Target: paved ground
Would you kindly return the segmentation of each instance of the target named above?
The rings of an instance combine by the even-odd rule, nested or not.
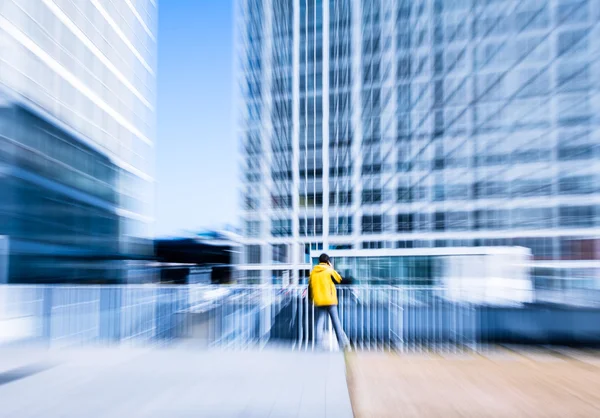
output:
[[[600,355],[596,352],[570,350],[510,347],[477,353],[428,354],[424,353],[352,353],[347,357],[348,387],[346,383],[344,357],[339,353],[295,352],[285,348],[256,351],[211,351],[180,347],[153,350],[127,348],[49,351],[30,348],[0,348],[0,417],[88,418],[119,417],[352,417],[348,388],[357,417],[600,417]]]
[[[178,348],[155,350],[127,349],[85,349],[73,351],[47,351],[32,349],[5,349],[0,349],[0,416],[4,418],[51,417],[93,418],[98,417],[346,417],[353,417],[346,383],[344,357],[339,353],[307,353],[269,349],[262,351],[233,352],[201,351]]]
[[[351,354],[348,358],[348,380],[354,411],[358,417],[486,417],[600,417],[600,354],[574,350],[548,350],[533,348],[500,349],[480,354],[451,354],[447,356],[403,353],[363,353]]]

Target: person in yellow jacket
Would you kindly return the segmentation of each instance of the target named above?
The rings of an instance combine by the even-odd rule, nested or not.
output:
[[[314,267],[310,274],[309,281],[309,286],[313,301],[316,308],[317,321],[316,326],[316,337],[318,342],[322,342],[322,335],[326,317],[330,317],[340,348],[345,349],[349,349],[349,340],[344,332],[339,319],[337,309],[338,301],[335,283],[341,283],[342,277],[335,271],[327,254],[324,253],[319,256],[319,264]]]

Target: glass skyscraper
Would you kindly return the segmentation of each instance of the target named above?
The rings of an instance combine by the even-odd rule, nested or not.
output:
[[[103,282],[125,281],[126,262],[122,261],[151,253],[155,122],[156,90],[155,86],[157,9],[156,0],[2,0],[0,6],[0,234],[9,237],[9,282],[85,280]]]
[[[591,0],[240,0],[238,8],[243,166],[242,215],[245,232],[245,255],[240,269],[253,281],[299,280],[307,275],[310,249],[362,249],[515,245],[532,249],[536,286],[594,285],[600,265],[600,163],[599,94],[600,2]]]

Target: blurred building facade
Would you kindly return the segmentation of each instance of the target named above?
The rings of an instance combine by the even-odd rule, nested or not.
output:
[[[155,0],[121,1],[29,0],[5,0],[0,3],[0,234],[8,237],[8,280],[13,282],[66,281],[120,282],[132,277],[127,271],[132,259],[152,256],[152,217],[156,90],[155,86],[157,7]]]
[[[243,161],[242,217],[246,242],[242,267],[249,279],[265,281],[298,280],[307,274],[310,250],[515,245],[531,248],[535,262],[536,286],[562,285],[560,277],[572,277],[571,285],[596,285],[600,254],[600,165],[599,94],[600,2],[593,0],[500,0],[483,2],[472,0],[239,0],[238,5],[241,142]]]

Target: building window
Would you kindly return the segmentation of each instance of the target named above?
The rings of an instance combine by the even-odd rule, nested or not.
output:
[[[380,241],[366,241],[361,244],[362,249],[379,249],[384,248],[384,242]]]
[[[441,212],[436,212],[434,215],[434,229],[437,231],[444,231],[446,227],[445,218],[445,213]]]
[[[550,90],[551,81],[550,76],[548,71],[541,72],[537,67],[535,68],[526,68],[517,72],[520,88],[517,94],[519,98],[537,97],[546,95]]]
[[[341,165],[334,165],[330,167],[330,176],[334,177],[338,177],[349,176],[352,174],[352,166],[348,165],[347,166]]]
[[[583,176],[572,176],[560,178],[559,183],[559,193],[563,195],[576,194],[589,194],[597,192],[598,186],[597,177],[593,175],[587,175]]]
[[[397,37],[397,43],[396,45],[398,50],[405,51],[410,50],[411,38],[411,34],[409,33],[399,33]],[[404,67],[399,67],[398,72],[398,77],[399,79],[403,77],[405,77],[405,72]]]
[[[474,229],[479,230],[499,230],[508,228],[510,219],[508,210],[479,210],[474,212],[475,222]]]
[[[565,31],[559,34],[558,39],[558,54],[561,55],[567,54],[572,55],[582,53],[588,50],[588,36],[589,32],[588,29],[576,29],[578,30]]]
[[[273,209],[288,209],[292,207],[292,196],[290,195],[271,195],[271,205]]]
[[[348,250],[353,248],[353,245],[351,244],[330,244],[329,247],[332,250]]]
[[[352,234],[353,229],[352,220],[352,216],[341,216],[339,217],[330,217],[329,233],[333,235],[348,235]]]
[[[281,220],[271,220],[271,232],[272,236],[277,237],[292,236],[292,223],[291,219],[287,219]]]
[[[371,164],[366,164],[362,166],[362,173],[363,175],[372,174],[378,174],[382,172],[384,168],[383,164],[379,163],[373,163]]]
[[[247,196],[244,199],[244,208],[247,210],[255,210],[259,208],[259,200],[253,197]]]
[[[316,250],[320,251],[323,250],[323,243],[316,243],[312,242],[314,243],[306,243],[305,242],[303,251],[304,261],[306,263],[311,263],[311,251],[315,251]]]
[[[246,252],[246,263],[249,264],[260,264],[261,262],[261,246],[259,245],[248,245],[247,244],[245,254]]]
[[[299,175],[301,178],[312,179],[318,178],[322,178],[323,174],[322,166],[317,168],[309,168],[308,170],[301,168],[299,171]]]
[[[299,234],[303,236],[307,236],[322,235],[323,233],[323,225],[322,218],[310,218],[306,219],[299,219]]]
[[[292,179],[292,171],[290,170],[285,170],[281,171],[272,171],[271,175],[273,181],[291,181]]]
[[[406,112],[411,110],[411,88],[410,84],[403,84],[398,87],[397,98],[397,111],[401,111]]]
[[[557,12],[557,16],[559,24],[572,23],[579,23],[586,22],[588,18],[588,0],[562,0],[558,2]]]
[[[260,236],[260,225],[261,227],[260,221],[246,221],[245,234],[246,237],[256,237]]]
[[[397,232],[412,232],[414,228],[413,219],[413,214],[398,214],[397,217]]]
[[[519,32],[527,30],[543,29],[549,26],[550,19],[547,5],[539,5],[538,9],[519,11],[515,16],[515,22],[516,28]]]
[[[329,202],[331,206],[347,206],[352,204],[352,191],[341,191],[337,192],[330,192],[330,202]]]
[[[596,239],[584,239],[573,237],[562,237],[560,240],[560,258],[564,260],[600,260],[600,240]]]
[[[362,218],[362,233],[381,233],[383,230],[382,219],[382,215],[364,215]]]
[[[450,239],[452,240],[447,240],[449,248],[450,247],[469,247],[473,246],[473,240],[467,239]]]
[[[527,163],[545,161],[551,161],[553,157],[552,150],[548,149],[533,148],[531,149],[523,149],[512,152],[512,163]]]
[[[300,194],[299,197],[299,207],[311,207],[315,206],[318,207],[322,206],[323,202],[323,195],[321,191],[316,193],[309,193],[308,195]]]
[[[261,181],[261,174],[258,172],[248,172],[246,175],[246,180],[250,183],[257,183]]]
[[[559,95],[558,107],[559,125],[562,127],[589,126],[592,116],[592,112],[589,97],[585,94],[574,94],[572,95]]]
[[[593,159],[598,153],[597,150],[597,146],[593,144],[571,145],[566,145],[560,144],[558,150],[558,159],[562,161],[579,160]]]
[[[382,190],[380,189],[367,189],[362,191],[362,203],[365,204],[374,204],[381,203],[382,201]]]
[[[474,184],[473,196],[476,198],[491,198],[506,197],[508,189],[508,185],[506,182],[494,181],[482,181]]]
[[[446,230],[465,230],[469,229],[469,212],[463,211],[458,211],[454,212],[447,212],[445,216]]]
[[[416,248],[430,248],[433,246],[433,242],[432,241],[422,240],[416,240],[414,241],[413,242],[413,247]]]
[[[510,160],[510,154],[502,153],[492,149],[479,149],[479,155],[475,156],[475,165],[480,167],[489,166],[506,165]]]
[[[564,206],[559,208],[559,225],[562,227],[571,227],[575,228],[582,227],[590,227],[594,226],[597,209],[595,206]]]
[[[433,197],[434,201],[444,201],[445,199],[445,186],[442,184],[438,185],[433,186]]]
[[[273,245],[272,246],[272,258],[274,263],[288,263],[288,248],[287,244],[275,244]]]
[[[513,197],[525,197],[544,196],[548,196],[552,194],[552,181],[549,179],[520,179],[512,182],[512,186],[511,193]]]
[[[410,187],[398,187],[397,192],[397,201],[399,202],[408,203],[413,201],[413,197],[412,188]]]
[[[444,66],[443,60],[444,56],[443,52],[437,52],[434,56],[434,73],[436,74],[440,74],[443,72]]]
[[[469,195],[470,185],[464,184],[448,184],[445,188],[445,200],[469,200]]]
[[[419,231],[426,232],[430,231],[432,224],[432,215],[429,213],[418,213],[414,214],[415,218],[415,222],[414,224],[415,230]]]
[[[589,64],[586,62],[582,63],[578,62],[565,61],[560,63],[557,70],[558,75],[557,86],[559,92],[569,92],[584,91],[588,89],[590,85],[590,77]]]
[[[405,57],[401,57],[398,61],[397,70],[397,76],[398,80],[409,79],[410,79],[411,73],[411,59],[410,55]]]

